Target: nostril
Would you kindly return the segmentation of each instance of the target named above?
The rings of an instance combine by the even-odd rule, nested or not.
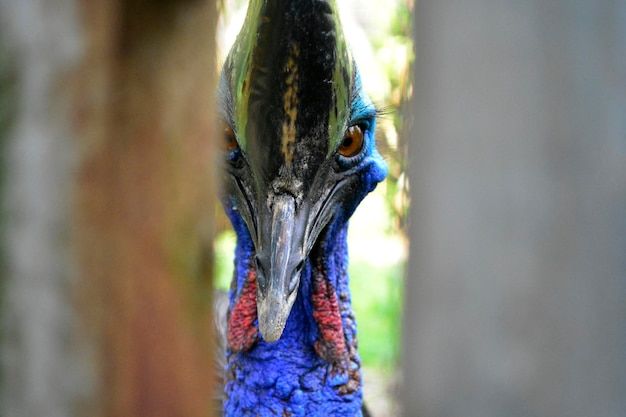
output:
[[[294,292],[299,281],[298,277],[299,275],[299,271],[296,271],[293,275],[290,281],[288,290],[290,294]]]
[[[290,294],[295,290],[298,284],[300,278],[300,274],[304,266],[304,260],[301,260],[296,266],[290,280],[288,290]]]
[[[257,274],[257,281],[259,285],[263,288],[265,288],[267,280],[266,279],[265,271],[263,267],[260,259],[258,255],[256,255],[254,259],[255,266]]]

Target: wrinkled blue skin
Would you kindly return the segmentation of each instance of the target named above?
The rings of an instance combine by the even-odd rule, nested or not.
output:
[[[303,270],[297,297],[292,309],[281,338],[273,343],[267,343],[259,335],[259,340],[248,352],[234,352],[228,349],[226,373],[235,376],[225,385],[224,415],[233,417],[250,416],[276,416],[339,417],[362,416],[362,392],[360,388],[352,394],[340,395],[334,387],[346,383],[349,375],[345,372],[330,372],[331,365],[315,353],[314,344],[319,332],[312,315],[311,294],[311,270],[314,260],[309,257]],[[319,239],[323,239],[321,260],[328,272],[328,278],[335,288],[339,304],[343,303],[346,311],[342,316],[346,345],[352,344],[356,336],[356,328],[350,304],[347,269],[348,255],[346,238],[349,218],[361,201],[387,175],[387,165],[376,149],[373,133],[375,129],[375,110],[368,99],[361,100],[362,95],[358,95],[358,103],[353,103],[352,120],[363,120],[363,115],[368,115],[367,122],[369,126],[365,133],[364,150],[356,165],[349,167],[350,175],[357,175],[359,180],[350,201],[344,201],[343,207],[338,209],[333,220]],[[236,288],[240,291],[246,278],[251,259],[254,255],[254,247],[246,225],[229,198],[225,197],[222,202],[237,234],[234,278],[237,282]],[[238,295],[232,289],[229,293],[231,310]],[[358,358],[353,366],[360,366]],[[343,302],[339,296],[343,291],[344,297]],[[340,158],[337,154],[330,158]]]

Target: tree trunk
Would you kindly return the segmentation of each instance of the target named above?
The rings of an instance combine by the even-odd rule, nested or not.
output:
[[[34,1],[1,3],[0,8],[4,47],[0,69],[2,115],[14,108],[10,123],[0,120],[3,156],[3,267],[2,342],[3,374],[1,416],[83,416],[212,416],[213,379],[211,312],[214,169],[212,150],[215,75],[214,40],[216,5],[211,1]]]
[[[411,219],[411,254],[406,290],[404,399],[406,416],[434,417],[543,416],[626,416],[626,3],[617,1],[576,2],[566,1],[478,1],[416,1],[415,121],[410,166],[412,198]]]

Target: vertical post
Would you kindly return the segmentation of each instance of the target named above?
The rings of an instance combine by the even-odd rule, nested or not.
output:
[[[212,416],[213,368],[211,325],[213,172],[212,149],[215,73],[214,42],[216,4],[211,1],[57,1],[5,2],[0,9],[14,76],[16,116],[6,131],[3,242],[5,256],[2,347],[3,371],[1,415],[6,416]]]
[[[406,416],[436,417],[626,415],[626,176],[626,4],[616,1],[578,2],[559,1],[427,1],[416,1],[415,17],[416,66],[415,71],[414,134],[411,150],[411,254],[406,286],[404,411]]]

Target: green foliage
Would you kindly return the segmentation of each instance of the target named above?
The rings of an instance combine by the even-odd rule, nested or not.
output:
[[[395,8],[388,23],[386,34],[370,40],[376,55],[376,60],[382,68],[382,73],[386,76],[388,87],[382,99],[386,107],[390,110],[386,116],[382,118],[377,136],[381,150],[385,154],[389,167],[389,174],[386,186],[386,199],[390,214],[393,219],[395,233],[405,234],[405,221],[409,204],[409,198],[408,183],[406,177],[408,146],[408,134],[409,124],[405,118],[406,108],[412,96],[412,87],[411,68],[414,60],[413,43],[411,35],[412,25],[412,0],[395,0]]]
[[[234,253],[236,242],[236,236],[233,230],[227,230],[218,235],[215,244],[215,287],[221,289],[228,290],[233,277],[234,269]]]
[[[389,265],[373,265],[363,261],[351,263],[349,268],[351,280],[352,303],[358,326],[359,352],[364,365],[371,367],[381,368],[387,371],[394,369],[399,352],[401,325],[400,321],[402,305],[402,284],[404,268],[403,263],[397,263]]]

